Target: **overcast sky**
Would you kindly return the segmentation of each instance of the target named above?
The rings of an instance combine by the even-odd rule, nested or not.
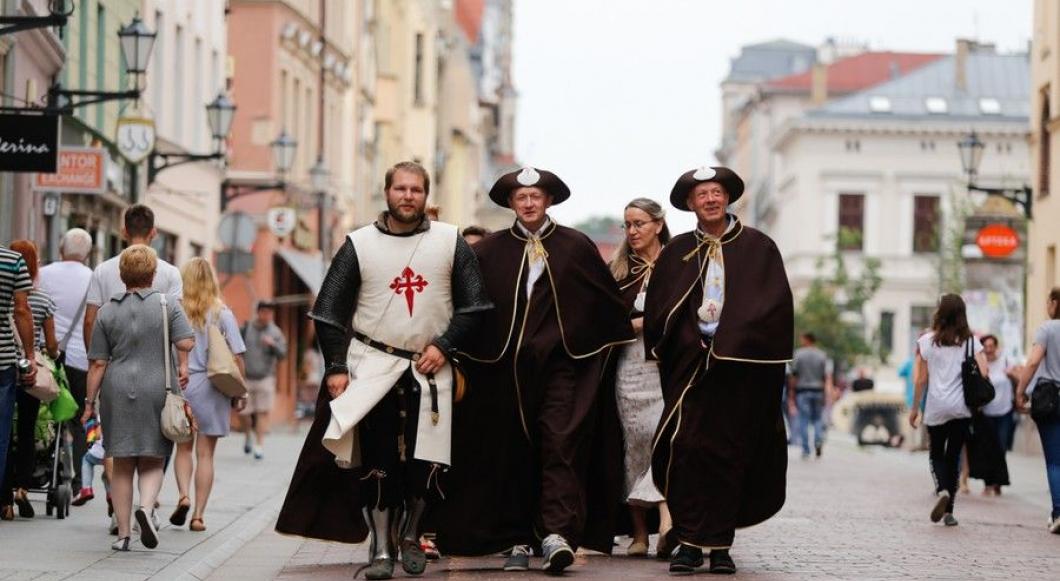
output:
[[[567,225],[593,215],[608,214],[618,216],[627,201],[642,194],[664,202],[676,178],[685,170],[711,163],[720,135],[720,83],[741,46],[781,37],[816,46],[829,37],[869,43],[870,49],[927,52],[953,52],[956,37],[968,37],[995,43],[1002,52],[1025,51],[1032,32],[1032,0],[615,0],[515,0],[514,78],[519,95],[516,142],[519,161],[555,171],[571,186],[573,197],[551,213]],[[679,231],[689,229],[694,222],[689,215],[670,209],[670,223]]]

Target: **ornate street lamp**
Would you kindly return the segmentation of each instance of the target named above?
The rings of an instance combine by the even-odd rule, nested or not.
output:
[[[224,92],[221,92],[213,101],[206,106],[207,114],[207,119],[213,139],[218,141],[223,140],[228,136],[234,117],[236,106],[227,96]]]
[[[236,106],[222,91],[213,101],[206,105],[207,120],[211,133],[216,145],[216,149],[213,153],[205,154],[179,153],[160,153],[152,151],[148,158],[148,184],[153,183],[159,173],[166,169],[193,162],[217,160],[223,160],[226,156],[224,141],[228,136],[234,117]]]
[[[158,33],[150,31],[139,17],[135,16],[129,24],[121,28],[118,33],[122,57],[126,72],[137,77],[146,73],[150,58]]]
[[[231,200],[248,195],[265,191],[283,190],[287,189],[286,175],[293,164],[298,143],[283,129],[275,140],[269,144],[272,151],[274,166],[277,177],[274,181],[262,183],[240,183],[230,179],[226,179],[221,183],[220,198],[220,208],[222,213],[226,212],[227,205]]]
[[[1032,211],[1033,197],[1032,190],[1029,184],[1013,188],[997,188],[978,186],[975,181],[985,148],[985,144],[981,141],[976,133],[972,131],[957,144],[963,170],[967,177],[967,188],[969,192],[981,192],[991,196],[1000,197],[1021,207],[1025,217],[1030,221],[1033,217]]]
[[[274,141],[269,145],[272,149],[274,163],[277,173],[284,177],[293,165],[297,143],[284,129]]]

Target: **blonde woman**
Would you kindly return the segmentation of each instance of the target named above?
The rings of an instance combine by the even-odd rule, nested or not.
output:
[[[644,300],[656,259],[670,238],[663,208],[656,202],[647,198],[637,198],[628,203],[623,213],[625,238],[610,265],[630,314],[632,326],[637,335],[637,342],[623,348],[617,362],[615,389],[619,415],[624,438],[625,500],[630,509],[632,528],[632,542],[626,551],[629,557],[647,556],[649,536],[647,512],[652,508],[658,508],[660,517],[659,536],[656,552],[657,558],[669,558],[671,549],[666,542],[667,533],[672,525],[665,500],[656,488],[650,471],[652,439],[663,411],[663,397],[658,368],[654,362],[646,361],[643,340]]]
[[[140,530],[140,540],[146,548],[155,549],[159,541],[154,516],[154,506],[163,481],[163,460],[171,454],[173,443],[162,434],[160,416],[166,398],[165,363],[164,323],[160,292],[151,288],[158,264],[157,254],[147,245],[133,245],[121,253],[119,263],[120,280],[126,285],[126,292],[113,294],[100,309],[92,331],[88,356],[87,396],[82,424],[99,412],[107,439],[106,457],[113,460],[111,488],[118,538],[112,545],[114,551],[130,551],[131,518],[135,515]],[[194,345],[194,335],[178,302],[170,298],[167,302],[171,345],[177,348],[178,370],[169,370],[183,388],[188,382],[188,353]],[[134,475],[138,476],[139,506],[134,514],[132,508]]]
[[[228,436],[230,409],[242,410],[247,398],[229,398],[212,386],[207,376],[208,348],[208,328],[218,325],[236,359],[241,373],[245,375],[243,355],[246,349],[233,313],[223,304],[214,272],[210,264],[203,258],[192,258],[181,270],[183,285],[183,308],[194,331],[195,347],[189,355],[189,381],[185,396],[191,406],[198,425],[198,431],[190,443],[178,444],[174,465],[180,500],[169,521],[176,526],[183,526],[192,505],[188,495],[194,474],[195,501],[189,526],[190,531],[202,532],[206,530],[203,516],[214,481],[214,452],[218,438]]]

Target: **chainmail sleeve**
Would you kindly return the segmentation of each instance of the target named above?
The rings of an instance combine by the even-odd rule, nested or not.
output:
[[[471,248],[463,238],[458,238],[456,248],[451,282],[453,296],[454,316],[445,332],[435,340],[434,344],[449,356],[463,347],[480,319],[481,312],[494,308],[486,293],[484,280],[475,255]]]
[[[315,321],[317,340],[327,368],[326,375],[345,371],[346,354],[349,341],[347,328],[352,317],[361,283],[358,259],[353,243],[347,238],[344,244],[333,258],[309,317]]]

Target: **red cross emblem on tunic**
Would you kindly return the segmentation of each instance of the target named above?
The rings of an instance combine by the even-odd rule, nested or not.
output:
[[[404,294],[411,318],[414,308],[414,297],[416,292],[422,293],[424,289],[429,283],[420,274],[416,274],[410,267],[405,267],[400,276],[396,277],[389,286],[397,294]]]

